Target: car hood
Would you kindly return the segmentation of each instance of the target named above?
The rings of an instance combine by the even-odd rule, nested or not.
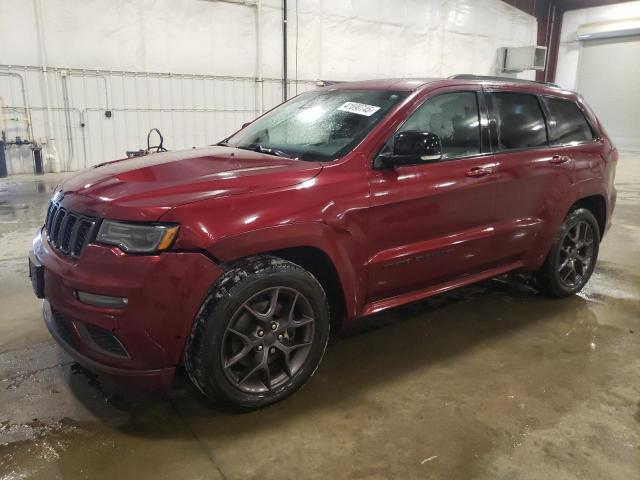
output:
[[[287,159],[255,152],[220,146],[154,154],[145,156],[108,162],[83,171],[64,182],[62,189],[64,196],[64,204],[67,208],[90,215],[125,220],[156,220],[167,211],[176,206],[212,198],[280,188],[300,184],[315,177],[322,169],[322,163]]]

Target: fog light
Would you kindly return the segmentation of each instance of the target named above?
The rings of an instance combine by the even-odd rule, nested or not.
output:
[[[86,304],[104,308],[113,308],[117,309],[124,308],[128,303],[128,299],[124,297],[118,297],[108,296],[77,291],[76,294],[79,301]]]

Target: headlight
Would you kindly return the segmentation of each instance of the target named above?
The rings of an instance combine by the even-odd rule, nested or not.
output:
[[[169,248],[177,235],[179,227],[175,225],[151,224],[141,224],[104,220],[101,225],[96,238],[96,242],[120,247],[124,251],[130,253],[150,253],[162,251]]]

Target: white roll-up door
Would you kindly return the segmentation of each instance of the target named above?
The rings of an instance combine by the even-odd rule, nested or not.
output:
[[[618,148],[640,150],[640,36],[625,37],[583,41],[581,45],[581,49],[577,80],[577,91],[583,95],[585,99],[594,110]]]

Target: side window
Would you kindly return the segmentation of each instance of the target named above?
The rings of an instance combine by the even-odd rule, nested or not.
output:
[[[413,130],[433,133],[439,136],[441,141],[443,158],[452,158],[466,156],[480,153],[480,124],[478,103],[476,93],[467,91],[443,94],[429,99],[418,108],[406,121],[398,131],[404,131]]]
[[[493,92],[488,95],[497,123],[498,151],[536,147],[547,145],[547,136],[543,114],[536,95],[505,92]]]
[[[592,140],[593,136],[591,129],[583,114],[574,102],[555,98],[545,97],[544,100],[550,113],[549,126],[551,145],[562,145],[574,142],[580,142]]]

